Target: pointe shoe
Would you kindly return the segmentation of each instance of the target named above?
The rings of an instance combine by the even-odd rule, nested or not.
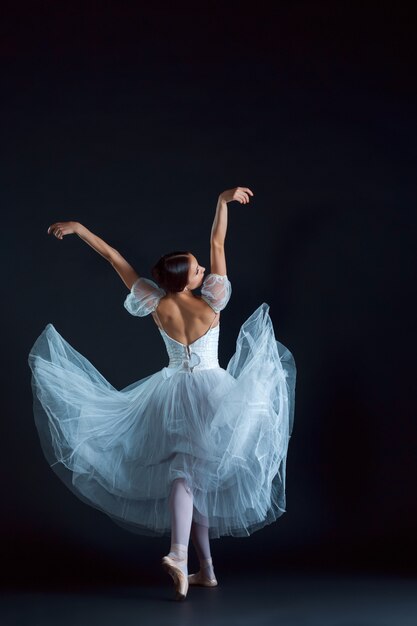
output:
[[[169,556],[164,556],[162,559],[162,566],[165,571],[173,578],[175,586],[175,600],[184,600],[187,594],[189,585],[187,576],[184,573],[178,566],[178,563]]]
[[[202,571],[212,564],[212,558],[202,560],[200,563],[200,571],[196,573],[188,575],[188,581],[189,585],[194,585],[210,587],[214,587],[218,585],[218,581],[217,581],[216,577],[212,578],[208,578]]]

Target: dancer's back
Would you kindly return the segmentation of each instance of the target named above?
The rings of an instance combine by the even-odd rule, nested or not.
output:
[[[152,314],[158,326],[162,326],[163,330],[172,338],[177,341],[184,344],[189,345],[203,335],[212,323],[212,328],[218,325],[219,322],[220,312],[216,313],[200,296],[190,295],[185,296],[174,294],[166,294],[160,301],[156,311],[158,315]]]

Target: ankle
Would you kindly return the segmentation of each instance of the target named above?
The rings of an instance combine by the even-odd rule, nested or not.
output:
[[[188,558],[188,548],[186,545],[174,543],[171,543],[170,549],[169,556],[175,560],[186,561]]]
[[[207,579],[211,579],[215,578],[215,576],[213,564],[211,556],[210,558],[202,559],[200,561],[200,575]]]
[[[180,544],[171,543],[170,550],[168,556],[182,572],[186,577],[188,574],[188,551],[187,546]]]
[[[170,551],[172,551],[184,553],[188,553],[188,546],[184,544],[176,543],[172,543],[171,541],[170,547]]]

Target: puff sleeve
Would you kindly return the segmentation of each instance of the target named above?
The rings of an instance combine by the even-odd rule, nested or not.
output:
[[[129,313],[135,316],[143,317],[154,311],[157,307],[161,298],[167,293],[152,280],[140,276],[134,283],[131,288],[131,291],[126,298],[124,302],[124,306]]]
[[[224,276],[210,272],[206,277],[201,288],[201,298],[209,304],[214,311],[218,312],[224,309],[230,298],[232,290],[230,282],[226,274]]]

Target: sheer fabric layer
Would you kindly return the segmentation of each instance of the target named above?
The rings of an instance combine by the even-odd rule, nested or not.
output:
[[[217,357],[219,326],[214,327],[191,347],[197,363],[189,368],[191,353],[163,334],[170,360],[170,365],[120,390],[113,387],[88,360],[65,340],[52,324],[48,324],[35,342],[29,354],[29,364],[32,370],[33,410],[41,444],[48,463],[73,493],[83,501],[107,514],[119,525],[133,532],[155,536],[170,535],[170,515],[168,503],[171,483],[175,478],[184,477],[194,496],[193,517],[197,523],[208,524],[210,539],[226,535],[246,536],[274,521],[285,512],[285,475],[288,446],[293,426],[296,370],[293,354],[275,338],[268,305],[264,302],[240,327],[235,352],[225,368],[220,367]]]
[[[135,316],[143,317],[154,311],[157,307],[161,298],[166,295],[166,291],[158,286],[155,282],[148,278],[140,277],[134,283],[129,293],[124,302],[124,306],[129,313]],[[201,298],[205,301],[217,312],[223,310],[230,299],[232,291],[231,283],[227,276],[213,273],[209,273],[205,278],[201,287]]]

